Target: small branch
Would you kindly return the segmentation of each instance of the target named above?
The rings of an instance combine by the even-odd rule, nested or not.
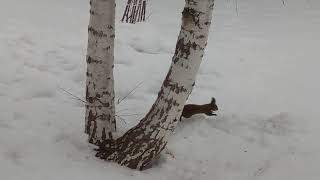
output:
[[[127,123],[124,118],[123,118],[119,115],[114,115],[117,117],[126,124],[127,124]]]
[[[235,0],[236,5],[236,9],[237,17],[239,15],[238,10],[238,0]]]
[[[86,104],[86,101],[77,96],[70,92],[60,87],[58,87],[58,88],[67,94],[71,96],[77,100]],[[125,115],[117,115],[117,113],[114,115],[117,117],[126,124],[127,124],[126,120],[121,116],[131,116],[137,115],[139,114]],[[122,111],[124,110],[120,110],[119,112]]]
[[[86,101],[77,96],[66,90],[59,86],[58,87],[58,88],[69,95],[78,100],[84,103],[86,103]]]
[[[147,22],[153,13],[152,12],[146,17],[146,20]]]
[[[146,20],[146,8],[147,4],[146,0],[127,0],[127,4],[123,15],[121,21],[123,22],[135,24],[137,22],[142,22]]]
[[[129,96],[131,95],[129,94],[131,94],[142,84],[143,84],[144,81],[141,82],[134,87],[127,95],[120,99],[119,98],[117,103],[118,105]]]

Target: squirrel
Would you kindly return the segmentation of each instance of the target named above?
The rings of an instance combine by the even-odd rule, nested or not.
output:
[[[218,116],[213,112],[218,110],[218,106],[216,105],[216,101],[214,97],[212,97],[212,99],[210,103],[208,104],[199,105],[193,104],[188,104],[184,106],[182,114],[180,118],[180,122],[182,117],[186,118],[190,118],[192,116],[196,114],[205,114],[209,116]]]

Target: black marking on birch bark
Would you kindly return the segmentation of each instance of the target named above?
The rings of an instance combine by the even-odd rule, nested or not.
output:
[[[211,24],[211,22],[205,22],[206,27],[207,26],[210,26]]]
[[[86,101],[88,102],[89,97],[90,97],[89,93],[89,89],[87,88],[89,88],[87,84],[86,89]]]
[[[163,87],[167,88],[170,87],[170,90],[173,91],[178,94],[182,92],[186,92],[188,90],[182,85],[183,86],[179,86],[179,83],[176,83],[172,82],[172,80],[170,78],[172,70],[173,69],[170,69],[163,83]],[[163,93],[163,89],[161,89],[159,95]]]
[[[97,30],[90,26],[88,28],[88,32],[92,33],[93,35],[98,37],[102,38],[105,37],[103,38],[108,38],[108,35],[106,34],[101,30]],[[108,27],[109,29],[109,26]]]
[[[205,38],[205,36],[201,34],[201,36],[200,34],[197,38],[196,36],[197,39],[201,39]]]
[[[98,64],[103,64],[103,61],[101,60],[94,59],[90,56],[87,56],[87,63],[89,64],[93,63]]]
[[[168,87],[171,81],[170,77],[172,72],[172,68],[170,68],[163,83],[164,88],[165,87]]]
[[[200,29],[202,29],[200,22],[200,15],[204,14],[203,12],[197,11],[195,9],[188,7],[186,9],[185,7],[182,13],[183,19],[182,17],[183,23],[183,25],[187,26],[188,25],[191,23],[198,27]]]
[[[102,102],[100,98],[101,98],[101,95],[100,94],[96,94],[95,97],[88,96],[86,100],[87,100],[87,102],[92,104],[96,102],[99,102],[100,103],[102,107],[106,107],[106,108],[110,107],[110,103],[108,102]],[[106,92],[107,94],[105,95],[110,94],[110,92]],[[94,106],[97,107],[99,106]]]
[[[197,50],[198,46],[199,48],[200,46],[194,42],[188,41],[190,42],[185,43],[185,39],[183,38],[182,38],[178,40],[176,46],[175,55],[173,59],[173,61],[175,64],[179,62],[182,58],[187,59],[188,59],[191,53],[191,49],[193,50]]]
[[[95,143],[94,141],[95,137],[94,137],[96,133],[97,125],[96,119],[97,119],[96,115],[92,112],[92,110],[89,111],[88,122],[87,126],[88,130],[87,128],[88,132],[93,132],[91,133],[89,133],[89,142],[91,143]],[[91,131],[91,127],[93,124],[93,128],[92,131]],[[96,145],[99,145],[99,141],[98,144]]]
[[[92,73],[89,73],[87,70],[86,75],[88,77],[92,77]]]

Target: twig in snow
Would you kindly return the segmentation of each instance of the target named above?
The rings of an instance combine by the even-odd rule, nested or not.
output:
[[[126,120],[119,115],[116,114],[115,116],[117,117],[126,124],[127,124]]]
[[[58,87],[58,88],[66,93],[76,99],[84,103],[86,103],[86,101],[77,96],[66,90],[60,87]]]
[[[144,81],[141,82],[134,87],[131,91],[122,98],[120,99],[118,99],[117,103],[118,105],[129,96],[138,88],[139,88],[140,85],[141,87],[141,83],[142,85]]]

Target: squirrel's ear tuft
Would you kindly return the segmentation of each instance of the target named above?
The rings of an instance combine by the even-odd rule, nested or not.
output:
[[[212,96],[211,104],[215,104],[216,102],[215,98],[213,97]]]

